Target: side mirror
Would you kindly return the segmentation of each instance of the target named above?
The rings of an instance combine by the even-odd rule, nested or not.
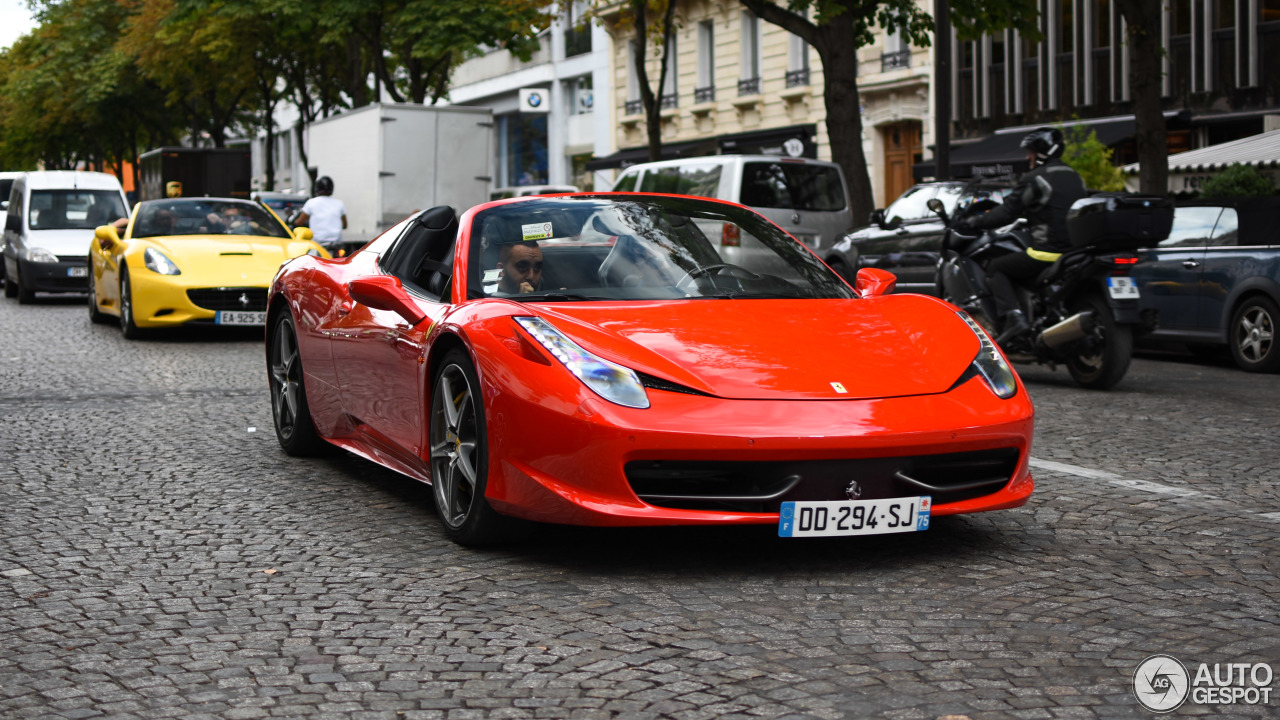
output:
[[[926,205],[928,209],[938,215],[944,222],[948,222],[948,218],[945,206],[941,200],[937,198],[933,198],[927,201]]]
[[[894,230],[901,226],[901,219],[896,217],[891,220],[886,218],[885,209],[876,209],[871,212],[869,216],[870,223],[884,230]]]
[[[310,241],[314,239],[314,233],[309,227],[304,226],[294,229],[294,235],[297,240],[306,241]]]
[[[111,225],[103,225],[97,227],[94,234],[99,246],[105,251],[109,250],[121,242],[117,231],[115,227]]]
[[[855,289],[862,298],[876,297],[891,293],[896,287],[896,276],[890,272],[877,268],[864,268],[859,270],[856,276]]]
[[[394,312],[412,325],[420,323],[426,316],[403,288],[401,281],[396,277],[388,275],[372,275],[355,279],[348,284],[348,293],[352,299],[373,309]]]

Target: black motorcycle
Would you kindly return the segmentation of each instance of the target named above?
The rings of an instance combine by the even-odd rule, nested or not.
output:
[[[1173,206],[1168,198],[1099,192],[1074,204],[1068,216],[1068,228],[1073,246],[1028,286],[1017,286],[1020,302],[1032,330],[1005,343],[1004,350],[1012,361],[1066,366],[1076,383],[1090,389],[1110,389],[1122,379],[1130,364],[1134,336],[1155,330],[1155,314],[1139,311],[1139,290],[1129,274],[1138,259],[1135,251],[1167,237],[1172,226]],[[987,285],[985,267],[991,261],[1007,253],[1024,253],[1031,242],[1020,221],[1000,230],[966,234],[953,229],[956,219],[989,209],[994,201],[982,200],[960,209],[951,218],[936,198],[927,204],[947,226],[937,275],[938,295],[965,310],[995,338],[996,303]]]

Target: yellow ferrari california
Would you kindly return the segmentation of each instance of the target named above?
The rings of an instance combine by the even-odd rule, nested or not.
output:
[[[272,212],[262,205],[243,200],[212,198],[173,198],[137,203],[121,238],[118,226],[98,226],[89,253],[89,314],[94,323],[107,323],[117,316],[125,338],[134,339],[145,329],[200,324],[229,326],[264,325],[268,287],[283,262],[303,254],[329,258],[329,253],[314,242],[309,228],[290,229]]]

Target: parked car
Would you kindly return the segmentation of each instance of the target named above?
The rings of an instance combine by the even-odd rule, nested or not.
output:
[[[745,205],[768,218],[811,249],[830,264],[844,262],[843,258],[833,256],[832,246],[836,239],[854,224],[848,200],[847,184],[839,166],[834,163],[808,159],[761,155],[717,155],[636,164],[626,169],[615,184],[613,190],[679,194],[715,198]],[[727,248],[735,247],[738,240],[707,225],[703,230]],[[750,264],[733,259],[736,264]],[[852,278],[837,267],[838,272]]]
[[[4,245],[5,295],[25,304],[33,301],[37,291],[55,293],[82,292],[86,291],[88,274],[86,258],[95,227],[112,222],[127,215],[128,205],[120,183],[113,174],[80,171],[40,171],[24,173],[15,179],[5,217]]]
[[[434,504],[448,536],[465,545],[505,539],[515,519],[581,525],[773,525],[783,537],[923,531],[933,516],[1010,508],[1025,504],[1034,487],[1027,463],[1033,425],[1033,404],[1002,354],[982,329],[948,303],[918,295],[886,295],[894,278],[873,268],[862,271],[855,291],[785,232],[747,208],[710,199],[625,193],[516,198],[483,204],[457,216],[449,206],[418,213],[342,261],[302,256],[284,265],[270,292],[266,353],[274,426],[281,448],[291,456],[316,453],[331,443],[433,486]],[[700,220],[729,223],[778,255],[786,274],[768,276],[728,264],[717,241],[699,232]],[[560,272],[554,284],[528,276],[517,289],[497,268],[517,250]]]
[[[1273,372],[1280,369],[1280,347],[1276,343],[1276,323],[1280,321],[1280,197],[1262,197],[1184,201],[1176,208],[1173,230],[1157,247],[1143,250],[1131,274],[1139,288],[1141,307],[1157,310],[1157,328],[1146,340],[1182,342],[1197,350],[1228,348],[1238,367],[1251,372]]]
[[[112,224],[96,228],[90,254],[88,311],[92,323],[106,323],[117,317],[124,337],[134,340],[147,328],[175,327],[187,324],[262,325],[265,321],[267,289],[283,261],[305,254],[329,258],[329,253],[313,241],[309,227],[292,231],[260,205],[246,200],[198,197],[144,201],[136,206],[122,238]]]
[[[251,196],[252,200],[256,201],[271,209],[278,217],[292,227],[295,220],[300,213],[303,206],[308,199],[308,195],[302,194],[267,191],[255,191]]]
[[[854,278],[860,268],[873,267],[891,272],[898,277],[897,291],[937,295],[936,273],[941,254],[945,225],[927,206],[929,200],[936,198],[942,201],[948,215],[953,215],[957,206],[984,199],[999,201],[1011,183],[1000,181],[944,181],[918,184],[910,188],[886,208],[872,211],[869,225],[845,234],[834,245],[834,257],[829,263],[848,278]],[[842,260],[846,263],[843,268],[834,264]]]

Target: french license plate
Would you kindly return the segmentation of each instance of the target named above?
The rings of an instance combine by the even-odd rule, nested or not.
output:
[[[67,268],[67,273],[68,277],[87,277],[88,273],[88,266],[76,266]]]
[[[1116,299],[1138,299],[1140,296],[1139,289],[1133,279],[1128,277],[1108,277],[1108,288],[1111,298]]]
[[[918,496],[872,500],[784,502],[781,508],[779,526],[779,537],[820,537],[886,534],[925,531],[929,525],[931,496]]]
[[[215,323],[219,325],[264,325],[266,312],[240,311],[219,311],[216,316]]]

